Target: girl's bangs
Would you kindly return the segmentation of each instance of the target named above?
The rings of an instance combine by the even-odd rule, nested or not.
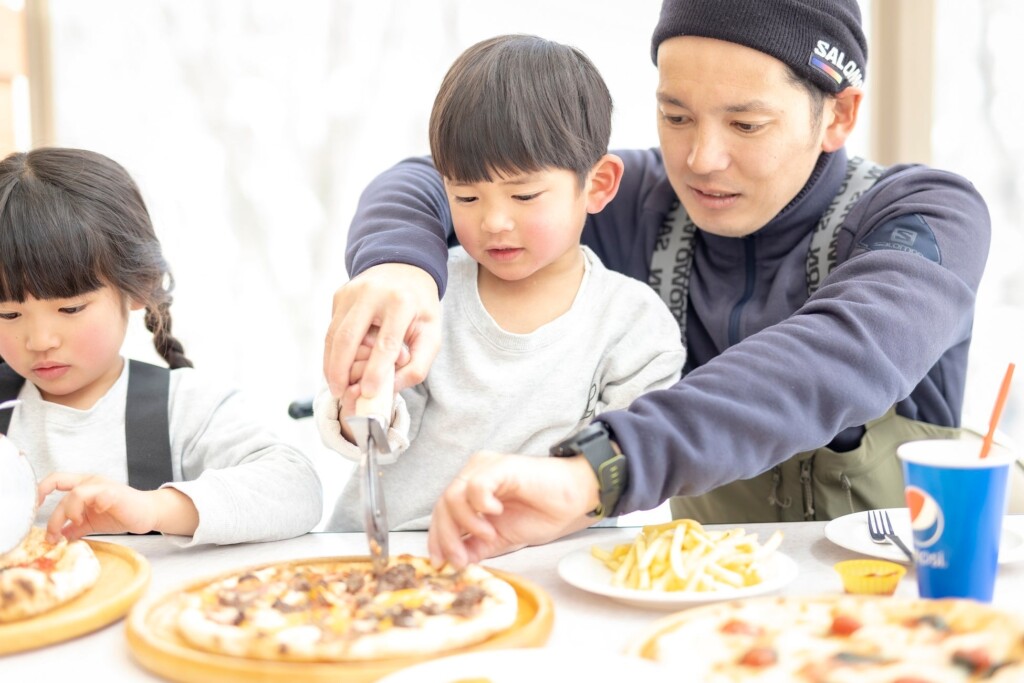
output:
[[[38,299],[55,299],[72,298],[102,287],[99,244],[95,244],[90,227],[76,213],[60,192],[44,192],[50,196],[40,197],[20,183],[12,189],[0,210],[0,300],[22,302],[29,296]],[[40,184],[32,183],[35,191],[41,189]]]

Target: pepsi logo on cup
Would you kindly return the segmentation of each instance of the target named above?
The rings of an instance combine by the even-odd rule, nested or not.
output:
[[[906,503],[909,509],[911,522],[915,543],[919,549],[931,547],[941,539],[944,527],[944,518],[942,509],[934,498],[921,488],[914,486],[907,486],[905,490]]]

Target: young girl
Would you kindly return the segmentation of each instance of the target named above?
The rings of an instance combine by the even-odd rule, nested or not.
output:
[[[38,523],[46,523],[50,541],[62,533],[72,539],[91,533],[158,532],[192,537],[191,544],[275,540],[308,532],[322,514],[322,490],[313,466],[299,451],[278,441],[253,421],[238,393],[212,386],[192,369],[179,341],[171,333],[170,303],[173,281],[138,189],[123,167],[99,154],[83,150],[51,148],[10,155],[0,163],[0,360],[0,399],[18,397],[22,402],[11,411],[0,411],[0,427],[27,455],[40,481]],[[124,359],[120,354],[131,310],[143,309],[157,349],[171,370]]]

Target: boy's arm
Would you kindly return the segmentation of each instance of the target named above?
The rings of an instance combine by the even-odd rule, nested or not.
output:
[[[596,413],[627,408],[636,397],[651,390],[669,388],[679,380],[686,357],[686,352],[681,342],[678,324],[663,302],[644,283],[628,282],[617,290],[615,304],[603,317],[602,325],[620,325],[621,329],[613,347],[608,350],[603,360]]]
[[[588,314],[592,340],[602,351],[596,376],[597,392],[596,414],[625,409],[637,396],[654,389],[666,389],[678,382],[686,359],[686,351],[680,338],[679,325],[669,308],[652,289],[642,282],[608,270],[596,261],[593,265],[591,287],[596,305]]]

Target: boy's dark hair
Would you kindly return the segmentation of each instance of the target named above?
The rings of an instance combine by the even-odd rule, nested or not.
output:
[[[460,55],[447,72],[433,106],[430,121],[430,144],[435,166],[444,177],[462,182],[492,181],[492,175],[536,172],[548,167],[575,171],[581,186],[590,170],[607,151],[611,128],[612,100],[605,83],[591,61],[578,49],[530,35],[503,35],[476,43]]]
[[[171,333],[172,277],[139,190],[124,168],[104,155],[85,150],[61,148],[41,148],[25,153],[13,153],[0,162],[0,301],[24,301],[29,295],[37,299],[72,298],[110,284],[124,295],[146,306],[145,324],[154,337],[154,346],[171,368],[192,366],[180,343]]]

